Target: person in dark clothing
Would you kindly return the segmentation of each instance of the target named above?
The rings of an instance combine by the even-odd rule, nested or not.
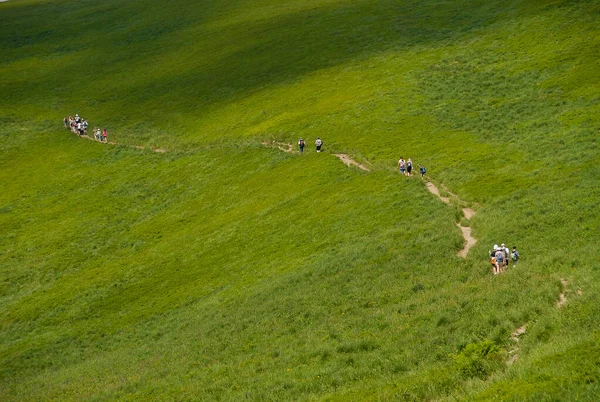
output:
[[[298,146],[299,146],[300,153],[303,153],[303,150],[305,146],[305,140],[304,142],[303,138],[300,138],[298,142]]]

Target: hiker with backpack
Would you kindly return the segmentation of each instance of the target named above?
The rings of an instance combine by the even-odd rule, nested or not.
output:
[[[496,275],[497,273],[496,267],[496,263],[495,250],[493,251],[489,251],[490,262],[491,264],[493,274]]]
[[[319,136],[315,142],[316,148],[316,152],[321,152],[321,148],[323,144],[323,141],[322,141]]]
[[[425,177],[424,176],[426,173],[426,169],[423,165],[419,165],[419,169],[420,171],[421,177]]]
[[[506,268],[507,266],[508,268],[510,261],[510,250],[506,247],[505,243],[502,243],[501,246],[501,250],[503,251],[505,258],[504,264]]]
[[[407,170],[407,176],[411,176],[411,173],[413,165],[411,158],[409,158],[406,166]]]
[[[502,249],[498,245],[494,245],[493,251],[490,251],[489,253],[493,269],[494,276],[504,271],[504,266],[506,258]]]
[[[106,144],[107,142],[107,131],[105,127],[103,130],[103,139]]]
[[[513,261],[513,266],[516,267],[520,256],[520,254],[518,251],[516,246],[513,246],[512,252],[511,254],[511,258]]]
[[[298,142],[299,149],[300,153],[303,153],[303,150],[305,146],[305,140],[304,142],[303,138],[300,138]]]
[[[496,257],[497,273],[501,273],[505,271],[506,261],[506,257],[502,248],[498,247],[498,248],[495,255]]]
[[[401,157],[398,163],[398,166],[401,174],[406,175],[405,170],[406,172],[406,163],[403,157]]]

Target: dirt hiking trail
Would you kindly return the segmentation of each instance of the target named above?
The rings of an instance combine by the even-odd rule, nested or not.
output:
[[[462,235],[466,242],[464,247],[458,253],[459,257],[466,258],[470,249],[475,245],[477,241],[472,235],[472,231],[471,227],[462,225],[461,222],[457,222],[456,224],[461,231]],[[445,197],[441,195],[440,191],[434,183],[427,181],[426,186],[429,191],[440,199],[444,204],[450,205],[451,201],[449,197]],[[470,208],[462,208],[462,212],[464,217],[469,220],[475,215],[475,211]],[[450,192],[445,188],[444,189],[445,191],[458,201],[461,202],[461,200],[454,194]]]
[[[455,224],[459,227],[466,244],[458,253],[460,257],[465,258],[471,248],[475,245],[477,241],[471,234],[471,228],[468,226],[464,226],[459,222]],[[339,154],[332,154],[348,167],[353,166],[370,173],[370,168],[356,161],[346,154],[341,153]],[[288,153],[295,153],[293,144],[275,141],[264,141],[260,142],[267,147],[277,148],[282,151]],[[429,181],[425,183],[428,190],[446,204],[449,205],[451,201],[450,198],[442,196],[438,188],[433,183]],[[141,145],[128,145],[115,142],[108,142],[108,145],[119,146],[124,146],[131,147],[142,150],[148,148]],[[462,211],[465,218],[469,220],[475,215],[475,211],[470,208],[463,208]],[[165,153],[168,151],[163,148],[153,148],[147,147],[157,153]],[[78,137],[97,142],[101,142],[85,134]],[[456,195],[450,192],[444,187],[442,188],[460,203],[461,201]]]
[[[292,144],[283,142],[273,141],[270,142],[265,140],[261,142],[264,146],[273,148],[277,148],[282,151],[288,153],[294,153],[294,148]]]
[[[136,148],[142,150],[146,149],[146,148],[150,149],[154,152],[159,153],[166,153],[167,151],[166,149],[162,148],[153,148],[147,147],[140,145],[132,145],[122,144],[115,142],[110,141],[107,143],[99,141],[87,135],[77,135],[81,138],[83,138],[92,141],[110,145],[117,146],[124,146]]]
[[[556,301],[556,306],[557,308],[561,308],[567,303],[567,299],[565,294],[567,285],[568,285],[568,281],[565,279],[561,279],[561,283],[562,289],[561,293],[559,294],[559,298],[557,302]]]
[[[561,279],[561,291],[555,304],[556,308],[560,309],[567,303],[566,292],[567,286],[569,282],[565,279]],[[527,331],[527,322],[520,327],[515,330],[511,333],[510,340],[514,342],[515,344],[519,342],[521,338]],[[519,349],[517,345],[513,349],[509,351],[509,357],[505,364],[511,365],[515,363],[518,359],[518,355]],[[579,289],[577,292],[578,296],[582,294],[582,291]]]
[[[332,154],[341,160],[345,165],[349,167],[351,166],[355,166],[365,171],[371,171],[368,167],[364,165],[359,163],[351,158],[346,154]]]
[[[264,146],[273,148],[277,148],[282,151],[288,153],[299,153],[298,151],[294,151],[294,147],[293,144],[283,142],[273,141],[270,142],[265,140],[261,142]],[[340,153],[342,154],[332,154],[336,157],[342,161],[347,167],[354,166],[360,168],[361,170],[369,172],[371,170],[367,166],[356,161],[346,154]]]
[[[464,248],[458,251],[458,255],[462,258],[466,258],[470,249],[475,245],[477,241],[472,235],[472,231],[471,227],[462,225],[460,221],[455,224],[460,230],[465,241]],[[370,168],[356,161],[346,154],[341,153],[339,154],[332,154],[342,161],[347,167],[354,166],[364,171],[370,172]],[[270,142],[265,140],[262,144],[267,147],[277,148],[282,151],[288,153],[297,153],[294,149],[293,145],[289,143],[274,141],[274,140]],[[434,183],[427,181],[426,186],[429,191],[436,196],[443,202],[449,206],[452,200],[448,197],[442,196],[438,188]],[[471,208],[466,207],[461,209],[465,219],[469,220],[477,213]],[[442,187],[450,196],[461,204],[463,203],[458,196],[452,193],[447,188]]]

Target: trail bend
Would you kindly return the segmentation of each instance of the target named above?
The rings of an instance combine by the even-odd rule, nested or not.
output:
[[[477,243],[477,239],[472,236],[472,228],[468,226],[463,226],[460,222],[455,223],[459,228],[465,241],[465,245],[462,249],[458,251],[458,255],[463,258],[466,258],[470,249]],[[450,204],[450,198],[442,196],[439,190],[435,184],[428,181],[426,184],[427,189],[444,203],[448,205]],[[473,209],[469,208],[462,208],[462,212],[464,217],[469,221],[476,213]],[[460,201],[460,199],[454,194],[446,190],[452,197]]]

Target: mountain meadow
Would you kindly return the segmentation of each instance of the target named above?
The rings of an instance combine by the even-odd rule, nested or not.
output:
[[[594,0],[106,0],[11,0],[0,3],[0,401],[596,401],[600,399],[600,149],[600,2]],[[488,254],[494,243],[518,248],[521,258],[500,275],[492,275]],[[63,127],[63,117],[77,114],[89,121],[89,137],[80,137]],[[398,172],[399,157],[411,158],[416,166],[410,178]],[[459,254],[466,242],[461,229],[468,229],[477,241],[463,259]],[[94,127],[108,130],[108,144],[91,140]],[[427,181],[438,188],[445,202],[428,190]],[[323,139],[323,152],[315,152],[316,137]],[[344,165],[338,155],[345,154],[356,164]],[[300,137],[308,144],[302,154],[296,145]],[[417,171],[420,164],[428,169],[424,178]]]

